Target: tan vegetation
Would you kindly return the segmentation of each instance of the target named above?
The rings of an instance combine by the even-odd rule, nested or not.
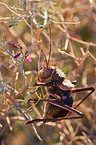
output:
[[[85,116],[83,119],[73,120],[64,120],[57,122],[51,122],[44,124],[40,123],[28,125],[23,124],[32,117],[33,118],[42,118],[45,111],[46,110],[45,103],[39,102],[40,98],[48,98],[47,87],[41,87],[36,91],[37,88],[32,85],[37,81],[37,77],[36,68],[40,67],[45,65],[45,61],[41,52],[40,51],[40,47],[48,59],[49,55],[50,42],[52,49],[51,56],[49,64],[59,68],[66,74],[68,79],[71,81],[77,80],[76,88],[92,86],[96,87],[96,4],[95,0],[81,0],[77,1],[73,0],[55,0],[51,1],[47,0],[46,1],[42,0],[24,0],[14,1],[8,0],[6,1],[1,1],[0,4],[0,72],[0,144],[15,145],[19,144],[22,145],[40,144],[49,145],[96,145],[96,92],[93,93],[85,102],[80,105],[77,109],[85,114]],[[81,92],[73,95],[74,103],[74,107],[88,92]],[[35,103],[27,104],[27,100],[30,98],[38,98],[38,101]],[[51,41],[50,38],[50,26],[51,28]]]

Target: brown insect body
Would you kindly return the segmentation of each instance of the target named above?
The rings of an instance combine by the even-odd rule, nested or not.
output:
[[[47,108],[44,117],[39,119],[35,119],[25,122],[29,124],[32,123],[34,123],[42,121],[44,123],[51,121],[58,121],[64,119],[74,119],[83,118],[84,116],[84,114],[76,109],[81,103],[93,93],[95,89],[94,87],[90,87],[82,88],[73,89],[74,85],[74,83],[72,83],[68,80],[67,80],[65,75],[60,69],[56,68],[53,66],[47,67],[49,66],[46,66],[39,71],[38,80],[41,83],[37,84],[39,83],[34,84],[37,86],[49,86],[49,88],[48,90],[49,96],[47,100],[43,99],[39,100],[42,101],[48,101],[47,106]],[[71,93],[83,92],[81,91],[83,91],[91,91],[88,95],[83,98],[73,109],[72,107],[73,103],[73,99],[71,95]],[[68,117],[72,112],[76,114],[78,116]],[[46,82],[50,77],[51,79],[51,81],[47,83]],[[29,101],[36,101],[38,100],[29,99]]]
[[[73,99],[71,95],[70,89],[74,86],[69,80],[65,79],[66,76],[65,75],[60,69],[53,67],[55,66],[51,66],[49,67],[45,67],[40,70],[39,74],[38,79],[40,82],[44,82],[49,78],[51,77],[51,82],[50,82],[46,84],[50,86],[50,89],[48,90],[49,94],[49,98],[47,99],[51,100],[49,99],[54,99],[55,95],[57,96],[58,100],[53,102],[60,105],[63,104],[65,104],[71,107],[72,107],[73,101]],[[45,114],[44,119],[56,118],[61,117],[65,117],[68,113],[69,111],[63,108],[63,109],[59,107],[54,105],[50,103],[50,100],[47,104],[47,110]],[[68,82],[68,84],[65,84],[65,82]],[[61,85],[63,89],[59,89],[61,88]],[[59,95],[59,99],[58,97]]]

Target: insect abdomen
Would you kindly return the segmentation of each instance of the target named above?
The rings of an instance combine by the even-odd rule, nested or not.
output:
[[[65,117],[68,113],[69,111],[66,110],[51,104],[50,101],[47,105],[47,110],[45,114],[44,118],[48,118],[46,119],[52,118]],[[66,99],[59,102],[60,101],[55,101],[53,102],[58,102],[58,104],[63,103],[61,104],[65,104],[71,107],[72,107],[73,101],[73,99],[70,93],[70,91],[66,91],[66,92],[61,90],[60,88],[59,90],[59,94],[62,93],[63,93],[64,96],[66,96]],[[50,95],[49,98],[49,99],[53,99],[54,97]]]

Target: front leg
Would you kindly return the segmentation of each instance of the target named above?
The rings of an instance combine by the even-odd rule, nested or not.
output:
[[[51,99],[41,99],[38,101],[49,101],[47,102],[52,101],[61,101],[61,97],[54,93],[53,89],[50,88],[48,91],[49,95],[53,96],[55,98]],[[35,102],[39,100],[37,99],[29,99],[27,103],[31,102]]]

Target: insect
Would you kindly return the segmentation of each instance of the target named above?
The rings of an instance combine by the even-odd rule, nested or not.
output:
[[[51,46],[50,48],[49,55],[49,59],[47,60],[46,56],[40,46],[39,47],[44,57],[46,64],[39,72],[38,75],[38,79],[39,83],[35,83],[34,86],[47,86],[49,87],[48,91],[49,95],[48,99],[42,99],[39,101],[47,101],[47,108],[44,117],[39,119],[39,118],[27,121],[26,124],[41,122],[42,121],[44,123],[52,121],[57,121],[65,119],[74,119],[83,118],[84,116],[85,115],[81,112],[77,110],[77,107],[89,97],[95,90],[95,88],[94,87],[90,87],[76,88],[76,89],[74,88],[75,82],[70,82],[70,81],[66,79],[66,75],[59,69],[54,67],[55,66],[49,66],[49,63],[51,51]],[[91,91],[73,108],[72,109],[73,101],[72,94],[75,93],[82,92],[84,91]],[[28,102],[32,101],[34,102],[38,100],[36,99],[29,99]],[[70,115],[72,112],[76,114],[75,116],[70,116]],[[49,82],[45,82],[49,79],[50,77],[50,81]]]

